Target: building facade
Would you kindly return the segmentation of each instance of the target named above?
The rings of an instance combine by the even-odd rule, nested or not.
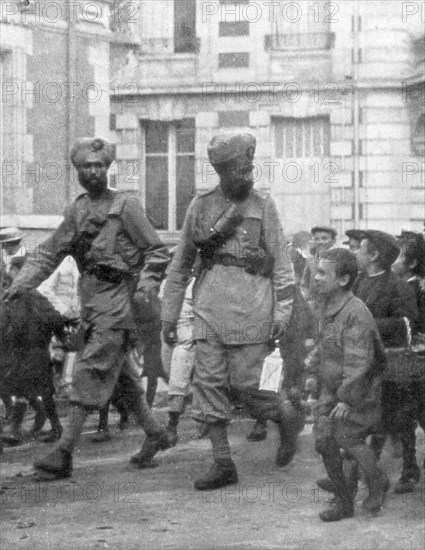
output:
[[[212,136],[220,132],[249,131],[257,137],[255,186],[270,192],[276,200],[287,234],[319,224],[333,224],[341,235],[347,228],[377,228],[395,233],[402,229],[423,230],[425,196],[424,131],[425,121],[424,4],[390,0],[298,1],[226,0],[72,0],[61,2],[50,0],[8,0],[1,3],[1,35],[0,54],[2,85],[1,110],[1,227],[12,225],[27,229],[31,243],[59,224],[64,207],[80,192],[75,173],[69,163],[69,148],[75,137],[98,135],[114,140],[117,160],[110,169],[110,186],[139,195],[152,222],[168,243],[177,240],[188,204],[197,191],[215,186],[217,179],[207,157],[207,145]]]
[[[70,166],[69,151],[74,138],[82,136],[101,135],[109,136],[110,113],[109,86],[110,45],[114,33],[110,30],[111,2],[105,0],[93,2],[35,0],[28,3],[18,0],[8,0],[1,3],[0,37],[1,98],[0,122],[1,130],[1,226],[18,226],[27,231],[26,247],[31,250],[45,235],[59,224],[65,206],[81,192],[74,169]]]
[[[423,13],[400,1],[349,0],[342,2],[218,0],[207,1],[183,0],[152,2],[138,2],[137,22],[141,44],[125,53],[112,50],[111,125],[117,144],[116,187],[139,193],[155,226],[168,238],[174,238],[181,226],[185,210],[196,190],[208,188],[217,182],[207,158],[207,143],[215,133],[230,131],[251,131],[257,138],[256,187],[272,192],[288,234],[318,224],[333,224],[341,235],[347,228],[377,228],[394,233],[402,228],[423,230],[425,195],[425,174],[423,144],[424,80]]]

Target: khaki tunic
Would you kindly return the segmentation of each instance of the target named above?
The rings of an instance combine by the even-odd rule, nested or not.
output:
[[[77,354],[70,396],[71,400],[92,407],[103,407],[111,395],[120,371],[128,340],[128,330],[135,327],[131,303],[131,297],[135,287],[141,291],[158,290],[169,259],[168,252],[149,222],[138,199],[108,190],[99,200],[93,200],[86,194],[81,195],[65,212],[63,222],[29,259],[15,279],[12,287],[24,290],[36,287],[52,273],[67,255],[74,256],[80,272],[79,290],[82,308],[81,317],[85,331],[84,346]],[[120,283],[105,282],[90,272],[90,267],[98,264],[119,270],[126,275]],[[79,248],[75,245],[84,230],[86,234],[95,236],[89,249]]]
[[[294,278],[284,235],[275,204],[269,195],[252,189],[247,199],[240,204],[243,220],[232,237],[218,250],[217,254],[229,254],[237,258],[245,258],[248,246],[260,246],[275,260],[271,277],[249,274],[243,268],[216,264],[209,270],[203,270],[194,290],[194,339],[205,339],[216,335],[226,345],[254,344],[268,342],[272,320],[279,320],[284,324],[288,324],[291,311]],[[187,212],[180,241],[167,278],[162,306],[162,320],[174,322],[178,320],[186,289],[197,254],[195,243],[209,237],[211,228],[224,210],[228,209],[229,203],[219,186],[209,192],[201,194],[192,201]]]
[[[272,321],[279,321],[284,325],[288,324],[291,312],[294,278],[287,251],[285,238],[274,202],[269,195],[252,190],[247,198],[239,205],[243,218],[235,233],[215,254],[230,255],[239,260],[247,255],[248,247],[259,247],[275,260],[270,276],[247,273],[243,267],[214,264],[211,269],[204,269],[195,283],[193,297],[195,356],[193,417],[197,420],[211,423],[231,419],[233,409],[229,399],[229,388],[243,402],[254,417],[282,421],[281,409],[286,396],[259,390],[262,364],[270,350],[268,343]],[[208,237],[216,221],[230,205],[219,186],[209,192],[201,194],[193,200],[186,215],[181,238],[166,281],[162,306],[162,320],[172,322],[178,321],[186,289],[198,251],[196,244]],[[300,415],[287,413],[285,421],[289,430],[297,430],[293,418]]]

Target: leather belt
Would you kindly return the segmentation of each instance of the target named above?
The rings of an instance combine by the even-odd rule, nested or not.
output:
[[[247,262],[245,258],[238,258],[229,254],[215,254],[213,258],[214,265],[216,264],[228,267],[231,266],[246,268],[247,266]]]
[[[125,280],[131,278],[130,274],[116,268],[111,267],[104,264],[96,264],[87,267],[84,271],[89,274],[94,276],[98,279],[102,281],[114,284],[119,284]]]

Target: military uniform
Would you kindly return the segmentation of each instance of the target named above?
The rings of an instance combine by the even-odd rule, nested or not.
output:
[[[285,240],[276,208],[272,199],[266,194],[253,190],[239,206],[243,219],[233,235],[216,251],[213,265],[203,270],[194,287],[194,338],[197,342],[195,365],[194,387],[197,419],[208,422],[231,419],[231,412],[227,392],[227,385],[243,392],[245,400],[256,409],[255,416],[262,416],[270,406],[264,398],[264,393],[258,390],[263,360],[270,353],[269,336],[273,319],[287,323],[290,317],[293,288],[293,275],[290,264],[285,254]],[[199,195],[191,203],[185,220],[179,245],[171,265],[166,283],[162,307],[162,320],[172,322],[178,320],[186,289],[198,251],[197,243],[208,237],[211,227],[229,203],[221,189],[217,188]],[[275,260],[270,276],[247,273],[245,261],[249,247],[260,247]]]
[[[31,257],[16,278],[13,286],[25,289],[36,287],[51,274],[67,255],[74,256],[81,274],[79,285],[82,308],[81,317],[85,333],[85,346],[78,354],[69,400],[91,407],[100,408],[107,402],[114,388],[120,369],[129,329],[135,328],[131,304],[131,297],[136,285],[139,290],[149,290],[158,288],[168,260],[168,252],[143,214],[142,207],[137,199],[108,190],[100,200],[94,201],[86,194],[81,195],[66,211],[64,219],[60,226],[40,247],[36,254]],[[138,274],[144,265],[139,281],[137,281]],[[90,246],[84,244],[92,239]]]
[[[39,248],[3,295],[10,300],[38,285],[49,276],[68,254],[75,259],[81,275],[79,285],[82,325],[84,332],[82,349],[78,351],[71,385],[68,420],[57,449],[52,453],[34,464],[37,471],[59,478],[68,477],[72,471],[72,453],[78,441],[89,410],[103,407],[110,398],[120,372],[129,341],[130,333],[135,327],[135,316],[142,302],[158,291],[169,257],[167,250],[146,218],[138,200],[107,189],[107,171],[114,158],[114,151],[111,144],[100,138],[78,138],[71,151],[71,160],[78,172],[79,182],[87,191],[66,209],[63,221],[59,227]],[[140,452],[130,460],[143,468],[160,449],[169,446],[164,438],[166,434],[154,420],[142,393],[136,417],[148,436]]]

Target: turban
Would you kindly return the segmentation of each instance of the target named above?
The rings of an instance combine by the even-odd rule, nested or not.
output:
[[[214,168],[219,172],[228,169],[234,169],[238,170],[250,168],[253,169],[253,161],[256,145],[256,140],[253,135],[246,133],[240,134],[224,134],[216,136],[212,139],[208,146],[208,153],[209,159]]]
[[[90,159],[97,160],[104,163],[108,168],[114,159],[114,148],[112,144],[101,138],[78,138],[72,147],[70,155],[73,166],[78,169],[87,161],[87,157],[90,156]]]

